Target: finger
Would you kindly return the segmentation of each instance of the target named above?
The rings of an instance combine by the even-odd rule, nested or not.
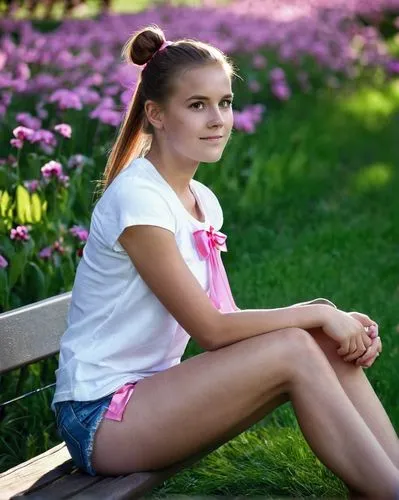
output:
[[[338,355],[343,356],[347,355],[350,351],[350,340],[349,338],[345,338],[342,342],[341,346],[337,349],[337,351]]]
[[[352,340],[351,338],[351,353],[344,357],[344,361],[352,361],[358,358],[366,352],[366,350],[367,350],[362,341],[360,337],[360,339],[353,338]]]
[[[377,353],[374,347],[370,347],[365,353],[365,354],[356,360],[357,365],[358,364],[362,364],[367,363],[370,359],[375,358],[375,357]]]
[[[370,357],[362,362],[357,363],[357,360],[356,363],[359,367],[360,366],[368,368],[373,364],[377,356],[375,355],[371,357]]]
[[[369,337],[373,339],[374,338],[378,337],[379,333],[378,332],[378,326],[374,326],[369,327],[368,333],[367,331]]]
[[[367,314],[361,313],[356,312],[355,315],[356,319],[360,322],[361,322],[363,326],[370,326],[375,324],[375,323]]]
[[[365,347],[367,348],[371,346],[373,341],[372,340],[369,336],[365,331],[362,331],[361,336],[361,338]]]
[[[364,357],[360,358],[356,361],[357,364],[361,364],[363,366],[368,365],[366,366],[371,366],[378,357],[379,356],[379,352],[378,351],[374,351],[372,354],[370,350],[369,350]],[[372,349],[375,349],[374,345]]]

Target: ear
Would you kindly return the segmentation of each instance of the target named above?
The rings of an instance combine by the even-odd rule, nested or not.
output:
[[[156,129],[161,130],[163,127],[163,113],[161,108],[158,104],[151,100],[147,100],[144,105],[145,114],[149,123]]]

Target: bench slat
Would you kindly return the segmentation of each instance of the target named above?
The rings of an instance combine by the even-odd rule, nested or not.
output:
[[[108,500],[135,500],[141,498],[145,493],[149,493],[154,488],[158,486],[181,470],[191,466],[219,447],[220,443],[169,467],[160,470],[147,472],[140,472],[124,476],[120,476],[112,478],[107,478],[107,481],[95,484],[76,495],[73,499],[80,500],[97,500],[104,497]]]
[[[189,467],[219,447],[218,444],[183,461],[161,470],[135,473],[129,475],[113,477],[97,476],[93,477],[78,470],[73,464],[64,442],[40,455],[1,474],[0,475],[0,500],[19,499],[39,500],[68,499],[72,498],[78,500],[96,500],[101,497],[111,500],[137,499],[183,469]]]
[[[94,477],[76,470],[72,473],[64,476],[50,483],[43,488],[27,493],[19,498],[33,500],[48,500],[72,498],[76,498],[76,494],[95,483],[102,482],[104,477],[98,476]]]
[[[0,373],[8,371],[42,359],[58,352],[60,339],[66,328],[66,319],[71,297],[71,291],[32,304],[11,310],[0,314]]]
[[[55,447],[1,474],[0,475],[0,498],[1,500],[10,498],[31,488],[38,488],[46,485],[70,472],[74,467],[69,453],[64,442]]]

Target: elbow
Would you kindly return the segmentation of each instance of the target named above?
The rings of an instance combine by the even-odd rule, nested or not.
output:
[[[200,329],[193,330],[191,337],[196,341],[200,348],[206,351],[212,351],[218,349],[220,346],[220,339],[222,335],[223,314],[216,310],[215,311],[216,314],[213,314],[209,321],[203,322]]]
[[[225,315],[219,311],[217,311],[211,322],[208,326],[206,330],[206,335],[203,336],[204,340],[202,348],[207,351],[213,351],[219,349],[223,344],[222,339],[224,338],[223,334],[224,330],[225,319]]]

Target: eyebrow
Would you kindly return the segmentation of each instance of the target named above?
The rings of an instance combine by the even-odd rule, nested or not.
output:
[[[194,95],[185,100],[187,101],[186,102],[193,99],[209,100],[209,97],[200,95]],[[228,94],[225,94],[222,98],[222,99],[227,98],[233,98],[234,96],[233,92]]]

